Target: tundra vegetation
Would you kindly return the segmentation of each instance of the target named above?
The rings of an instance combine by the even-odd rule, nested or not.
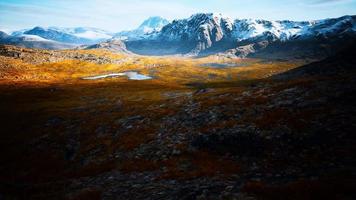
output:
[[[275,60],[247,59],[212,56],[197,58],[166,56],[146,56],[119,54],[104,50],[43,50],[27,49],[11,46],[3,46],[0,57],[0,68],[1,162],[0,167],[1,197],[13,199],[145,199],[149,196],[154,199],[355,199],[355,178],[354,167],[355,137],[353,133],[355,129],[355,69],[329,76],[320,73],[292,78],[277,75],[313,62],[302,60]],[[152,78],[148,80],[131,80],[124,76],[87,80],[82,78],[129,71],[134,71]],[[229,67],[217,67],[228,63]]]

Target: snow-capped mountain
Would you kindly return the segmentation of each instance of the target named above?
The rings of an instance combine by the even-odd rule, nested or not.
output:
[[[148,34],[143,38],[128,38],[127,47],[134,52],[144,54],[159,54],[162,52],[169,54],[175,53],[197,55],[225,52],[229,50],[240,55],[238,51],[243,47],[251,50],[247,53],[255,52],[258,49],[263,49],[272,44],[277,42],[281,43],[311,40],[316,41],[329,40],[324,42],[330,42],[334,38],[356,36],[356,16],[346,16],[335,19],[329,19],[313,21],[304,21],[300,22],[290,21],[275,21],[248,19],[238,19],[234,20],[221,14],[203,13],[193,15],[187,19],[175,20],[163,27],[161,31]]]
[[[147,19],[139,26],[137,30],[147,34],[154,32],[156,32],[160,31],[163,27],[169,23],[169,21],[161,17],[157,16],[153,17],[151,17]]]
[[[234,29],[232,21],[228,18],[221,15],[211,14],[196,14],[187,19],[179,20],[175,20],[171,23],[163,27],[161,31],[157,37],[163,41],[178,42],[197,42],[196,48],[200,50],[206,49],[210,47],[215,43],[227,38],[231,38]]]
[[[136,29],[129,31],[123,31],[116,34],[115,37],[124,40],[130,40],[147,39],[147,37],[151,37],[155,34],[159,32],[165,25],[169,24],[169,21],[161,17],[157,16],[153,17],[151,17],[147,19]]]
[[[87,44],[91,43],[91,41],[87,39],[83,38],[80,38],[76,36],[62,32],[52,29],[48,28],[36,27],[32,29],[24,32],[24,34],[29,35],[36,35],[46,39],[64,43],[75,44]]]
[[[16,36],[12,36],[0,31],[0,44],[14,45],[24,47],[30,48],[51,49],[65,49],[74,48],[75,46],[76,45],[67,44],[45,39],[36,35],[19,34]]]
[[[88,27],[80,27],[70,28],[52,27],[48,27],[51,29],[68,34],[73,35],[80,38],[84,38],[96,41],[100,41],[112,38],[114,34],[114,33],[100,29],[96,28]]]
[[[241,41],[265,35],[272,35],[277,39],[283,41],[295,38],[301,36],[309,36],[333,34],[337,32],[340,33],[344,31],[355,32],[356,28],[355,16],[346,16],[339,18],[314,21],[304,21],[300,22],[290,21],[273,21],[250,19],[239,19],[233,20],[229,17],[225,17],[220,14],[211,14],[196,14],[187,19],[179,20],[175,20],[163,28],[160,34],[160,38],[167,40],[179,40],[183,39],[188,40],[200,40],[204,38],[209,39],[213,41],[219,41],[224,38]]]
[[[179,54],[200,56],[214,54],[220,54],[244,57],[247,56],[264,54],[270,56],[283,55],[287,52],[296,57],[302,57],[308,55],[325,55],[336,50],[352,40],[356,39],[356,16],[345,16],[340,18],[311,21],[274,21],[250,19],[232,19],[221,14],[203,13],[198,13],[186,19],[181,19],[170,22],[160,17],[151,17],[143,22],[137,29],[130,31],[125,31],[114,34],[100,29],[80,27],[76,28],[67,28],[51,27],[47,28],[37,27],[30,29],[17,31],[12,33],[10,39],[6,35],[7,40],[2,39],[2,43],[12,41],[10,44],[15,44],[23,42],[58,42],[55,44],[89,45],[93,48],[99,48],[116,46],[134,53],[148,55],[164,55]],[[123,43],[117,42],[111,43],[118,40],[124,41]],[[115,39],[110,41],[111,38]]]
[[[79,45],[86,44],[93,44],[104,41],[111,38],[114,34],[107,31],[95,28],[78,27],[74,28],[70,28],[50,27],[46,28],[40,27],[36,27],[32,29],[26,29],[14,32],[10,35],[14,36],[33,35],[38,36],[42,38],[59,42]]]

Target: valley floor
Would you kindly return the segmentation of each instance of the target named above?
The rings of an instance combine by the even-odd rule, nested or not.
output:
[[[304,76],[274,76],[308,63],[300,60],[287,61],[279,60],[235,59],[210,56],[205,58],[151,57],[120,55],[101,50],[42,51],[6,46],[0,48],[0,105],[1,131],[0,198],[11,199],[240,199],[355,199],[356,178],[355,141],[356,88],[355,69],[331,75],[320,73]],[[82,78],[129,71],[148,76],[153,79],[134,80],[121,76],[90,80]],[[340,66],[349,64],[341,61]]]

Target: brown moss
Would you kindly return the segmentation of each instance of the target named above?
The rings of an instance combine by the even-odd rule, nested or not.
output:
[[[100,200],[102,195],[102,191],[100,189],[96,188],[88,188],[83,190],[82,190],[74,194],[67,198],[65,199],[70,200]]]
[[[77,178],[90,176],[94,176],[98,175],[102,173],[108,172],[112,170],[117,169],[117,165],[112,161],[105,161],[107,162],[99,163],[91,163],[83,167],[80,167],[76,169],[72,170],[65,175],[68,177],[73,178]]]
[[[121,171],[125,173],[138,172],[143,172],[159,170],[160,168],[159,162],[150,160],[142,159],[132,159],[130,160],[125,160],[120,162],[118,168]]]
[[[217,156],[209,152],[200,151],[195,153],[189,154],[184,154],[167,160],[163,162],[164,167],[165,165],[166,171],[162,174],[161,178],[166,179],[190,179],[200,177],[207,177],[219,176],[226,177],[226,176],[239,173],[240,167],[236,162],[228,159]]]
[[[200,131],[204,133],[207,132],[208,132],[215,129],[220,129],[231,128],[235,126],[239,123],[238,121],[234,119],[230,119],[230,120],[214,122],[215,123],[211,123],[201,127],[200,130]]]
[[[269,99],[268,97],[262,95],[258,95],[260,96],[257,96],[246,98],[242,101],[241,106],[248,107],[254,106],[257,105],[266,105],[268,103]]]
[[[347,178],[333,178],[329,179],[313,180],[301,180],[282,185],[269,185],[262,182],[247,182],[244,186],[242,190],[244,192],[255,195],[258,199],[267,200],[303,200],[328,199],[332,200],[337,199],[344,200],[351,199],[351,197],[354,192],[354,188],[356,184],[354,180]]]
[[[264,129],[271,128],[277,125],[288,117],[289,117],[290,113],[287,109],[281,108],[276,108],[278,109],[273,109],[275,110],[265,112],[261,117],[255,120],[255,124],[260,128]]]
[[[155,134],[156,131],[152,128],[148,127],[143,127],[145,128],[139,128],[124,134],[120,136],[118,140],[118,147],[124,150],[131,150],[136,148],[142,144],[144,144],[150,141],[154,138]]]
[[[285,125],[295,130],[302,130],[306,128],[307,128],[309,122],[319,114],[323,112],[322,111],[318,109],[314,109],[302,110],[292,112],[287,109],[283,108],[277,108],[275,109],[270,111],[266,111],[261,117],[253,121],[259,128],[263,129],[267,129],[275,127],[277,125]]]

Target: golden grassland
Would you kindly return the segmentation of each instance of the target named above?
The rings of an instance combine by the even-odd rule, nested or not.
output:
[[[215,82],[254,79],[258,79],[291,69],[302,64],[302,61],[286,62],[265,62],[255,59],[238,59],[220,58],[216,56],[195,59],[180,57],[157,57],[131,56],[120,54],[115,54],[108,51],[100,50],[76,50],[75,53],[80,54],[93,55],[103,57],[110,59],[123,60],[118,64],[96,64],[91,62],[78,60],[65,60],[57,62],[46,62],[39,64],[30,64],[14,58],[1,57],[1,63],[8,67],[2,67],[0,71],[3,83],[10,82],[38,83],[74,83],[79,84],[88,82],[80,79],[84,77],[112,73],[117,73],[131,70],[140,72],[140,73],[154,77],[154,79],[146,82],[163,82],[177,85],[192,82],[201,82],[208,83]],[[228,67],[221,69],[209,67],[202,67],[201,65],[209,63],[236,63],[236,65],[244,65],[244,67]],[[107,79],[90,82],[111,82],[113,81],[124,82],[128,81],[123,78],[115,78],[115,80]],[[64,54],[73,53],[73,49],[60,52]]]

